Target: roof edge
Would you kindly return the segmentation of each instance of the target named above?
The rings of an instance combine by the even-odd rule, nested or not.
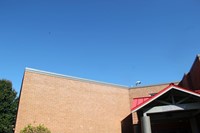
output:
[[[198,61],[200,61],[200,54],[197,54],[196,57],[193,62],[192,66],[190,68],[188,73],[186,74],[189,74],[193,68],[194,64]]]
[[[177,84],[181,81],[176,81],[174,82],[168,82],[164,83],[152,84],[149,85],[139,86],[130,87],[130,89],[136,89],[148,87],[158,86],[163,85],[167,85],[167,86],[172,83],[176,84],[177,82]]]
[[[200,54],[197,54],[196,58],[200,61]]]
[[[63,78],[69,79],[73,80],[86,82],[91,83],[106,85],[117,87],[125,89],[129,89],[129,87],[127,86],[116,84],[110,83],[99,81],[87,79],[73,76],[65,75],[52,72],[45,71],[32,68],[26,67],[25,69],[25,73],[26,71],[28,72],[32,72],[40,74],[44,74],[45,75],[58,77]]]
[[[138,105],[138,107],[132,108],[131,107],[131,111],[132,113],[138,110],[143,107],[147,104],[148,104],[157,98],[161,96],[160,95],[170,90],[170,88],[174,85],[171,84],[169,85],[160,91],[155,95],[150,98],[144,102]]]
[[[165,93],[171,90],[172,89],[174,89],[187,93],[197,96],[199,96],[200,98],[200,94],[196,92],[183,88],[177,85],[171,84],[159,92],[154,96],[150,97],[149,99],[144,102],[140,104],[136,107],[135,108],[131,108],[131,111],[132,113],[140,109],[150,103],[154,100],[156,99]]]

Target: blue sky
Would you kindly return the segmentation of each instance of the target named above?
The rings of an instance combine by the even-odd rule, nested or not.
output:
[[[100,0],[28,0],[0,0],[0,49],[1,53],[0,74],[0,78],[8,79],[12,81],[15,89],[19,92],[25,67],[33,68],[67,75],[128,86],[134,86],[137,80],[142,81],[142,85],[148,85],[175,81],[179,81],[185,72],[188,72],[196,56],[200,50],[200,1],[196,0]]]

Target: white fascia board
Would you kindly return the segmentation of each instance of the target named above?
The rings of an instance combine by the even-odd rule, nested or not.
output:
[[[126,86],[115,84],[104,82],[93,80],[82,78],[72,76],[60,74],[46,71],[35,69],[26,67],[25,70],[26,71],[33,72],[41,74],[45,74],[46,75],[59,77],[66,78],[70,79],[75,80],[81,81],[94,83],[99,84],[107,85],[121,88],[126,89],[130,89],[128,88],[130,87]]]

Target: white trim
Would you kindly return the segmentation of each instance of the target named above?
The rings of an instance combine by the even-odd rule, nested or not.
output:
[[[66,78],[68,79],[81,81],[93,83],[106,85],[118,87],[125,89],[130,89],[128,88],[130,87],[126,86],[115,84],[104,82],[93,80],[82,78],[72,76],[60,74],[46,71],[35,69],[26,67],[25,70],[25,71],[37,73],[41,74],[45,74],[46,75],[59,77]]]
[[[181,91],[187,93],[194,95],[198,97],[200,97],[200,94],[198,94],[195,92],[188,91],[183,89],[179,88],[176,87],[176,89]]]

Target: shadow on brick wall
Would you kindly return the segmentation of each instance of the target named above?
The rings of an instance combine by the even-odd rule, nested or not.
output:
[[[128,116],[121,121],[121,133],[133,133],[133,129],[132,118],[132,114],[129,114]]]

